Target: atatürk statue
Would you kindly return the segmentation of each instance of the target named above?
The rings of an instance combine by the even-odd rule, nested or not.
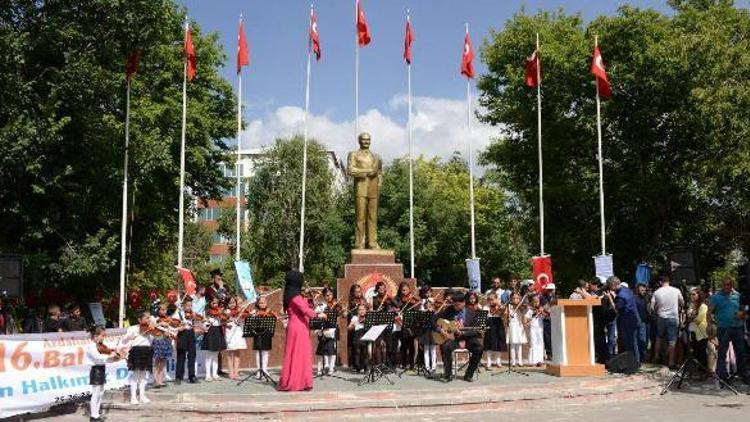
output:
[[[377,240],[377,226],[379,194],[382,181],[382,160],[378,155],[370,151],[371,138],[369,133],[363,132],[357,138],[361,149],[348,153],[347,172],[354,180],[355,206],[355,218],[356,222],[355,233],[355,249],[380,249]]]

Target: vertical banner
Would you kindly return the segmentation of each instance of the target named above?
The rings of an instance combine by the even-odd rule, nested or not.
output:
[[[643,284],[647,286],[650,284],[652,268],[648,263],[641,263],[637,265],[635,276],[637,284]]]
[[[595,273],[597,278],[601,279],[603,281],[614,275],[613,266],[613,259],[611,254],[606,254],[604,255],[598,255],[594,257]]]
[[[86,304],[88,308],[95,325],[103,327],[107,326],[106,325],[106,320],[104,316],[102,304],[101,302],[95,302],[91,303]]]
[[[546,285],[554,282],[553,277],[551,255],[545,255],[543,256],[536,256],[532,258],[532,267],[534,279],[534,288],[538,293],[542,291]]]
[[[182,280],[184,285],[184,290],[186,295],[194,295],[196,291],[197,285],[195,281],[194,277],[191,271],[185,268],[179,268],[178,271],[179,276]]]
[[[470,289],[478,293],[481,292],[481,278],[480,265],[479,258],[466,259],[467,271]]]
[[[256,301],[256,294],[253,282],[251,269],[248,261],[235,261],[234,264],[237,276],[236,280],[237,284],[237,291],[242,293],[245,299],[249,301]]]

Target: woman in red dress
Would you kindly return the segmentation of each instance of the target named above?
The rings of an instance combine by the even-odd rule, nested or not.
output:
[[[296,391],[311,390],[313,386],[312,355],[312,349],[309,330],[309,320],[315,317],[325,318],[327,314],[317,314],[301,294],[303,282],[303,275],[298,271],[291,271],[286,274],[285,280],[284,301],[283,305],[289,319],[286,331],[286,338],[281,376],[278,387],[278,391]]]

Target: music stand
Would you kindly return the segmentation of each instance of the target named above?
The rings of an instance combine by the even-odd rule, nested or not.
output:
[[[269,335],[272,337],[275,335],[276,317],[271,315],[272,316],[250,316],[246,318],[243,328],[243,338],[252,337],[259,335]],[[238,386],[247,381],[253,377],[259,376],[263,382],[269,382],[276,386],[277,382],[267,373],[261,368],[260,368],[239,381],[236,386]]]
[[[467,327],[479,332],[484,332],[486,329],[486,325],[489,311],[485,310],[476,310],[477,315],[475,325],[474,327]],[[468,365],[469,361],[468,360],[456,369],[456,374],[461,371]],[[484,366],[480,358],[480,363],[477,368],[477,375],[481,374],[481,367],[485,367],[488,371],[490,369]]]
[[[426,333],[424,332],[430,333],[432,329],[432,318],[434,313],[430,311],[409,310],[403,312],[403,325],[402,330],[411,329],[415,332]],[[416,374],[428,377],[433,374],[429,371],[428,371],[424,363],[417,359],[416,368]],[[398,375],[400,379],[407,369],[404,369]]]
[[[381,363],[377,364],[373,364],[373,344],[381,337],[383,332],[393,329],[393,322],[397,313],[393,312],[378,311],[378,312],[368,311],[365,317],[365,329],[369,331],[374,327],[383,325],[386,326],[377,337],[371,340],[361,340],[367,342],[368,354],[368,368],[366,373],[358,383],[359,386],[369,383],[374,383],[381,378],[385,378],[392,386],[395,383],[386,375],[390,371],[385,364]]]
[[[325,320],[317,317],[310,319],[308,326],[311,331],[314,330],[337,329],[337,320],[339,311],[334,309],[324,311],[327,317]],[[340,379],[345,380],[345,378],[331,374],[325,374],[325,372],[321,372],[319,375],[315,375],[314,379],[322,378],[326,376]],[[335,339],[334,344],[338,353],[338,339]],[[338,354],[336,352],[336,357]]]

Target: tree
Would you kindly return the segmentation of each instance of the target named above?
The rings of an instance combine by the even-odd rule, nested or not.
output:
[[[455,155],[451,160],[443,161],[437,158],[426,160],[421,157],[414,161],[414,200],[415,260],[416,274],[419,281],[438,286],[465,286],[467,282],[465,259],[470,257],[469,175],[467,163]],[[484,281],[492,275],[526,275],[528,265],[526,261],[526,248],[506,197],[498,186],[488,180],[475,181],[475,202],[477,253],[480,258]],[[409,236],[408,159],[399,159],[385,169],[383,187],[381,194],[380,233],[381,246],[394,249],[399,261],[403,263],[408,276],[410,253]]]
[[[0,90],[5,93],[0,112],[0,249],[26,255],[27,288],[56,284],[87,295],[92,285],[101,284],[112,290],[117,285],[124,126],[125,59],[136,47],[144,50],[141,67],[132,84],[131,111],[131,191],[135,195],[131,262],[134,272],[163,270],[165,247],[176,248],[179,155],[181,112],[182,56],[184,11],[168,0],[63,0],[52,2],[17,0],[0,9],[0,54],[7,59],[0,61]],[[188,85],[187,188],[200,197],[217,197],[226,183],[217,165],[223,160],[224,140],[235,132],[232,87],[216,72],[226,59],[215,34],[203,35],[195,24],[192,28],[199,66],[197,77]],[[174,286],[174,273],[162,284]],[[173,270],[174,258],[166,268]]]
[[[596,163],[596,117],[593,79],[589,71],[594,34],[598,35],[614,90],[613,99],[602,104],[608,252],[614,254],[616,272],[628,276],[640,260],[663,261],[664,253],[677,245],[690,247],[699,252],[705,273],[720,264],[717,259],[747,238],[746,171],[748,120],[748,75],[748,12],[733,7],[729,1],[675,1],[676,13],[672,18],[651,10],[622,7],[614,17],[599,17],[586,26],[580,17],[540,12],[534,16],[516,15],[481,48],[489,73],[480,77],[481,102],[486,108],[483,121],[507,128],[481,157],[495,178],[517,198],[533,245],[538,238],[537,203],[536,121],[535,92],[523,86],[523,59],[534,49],[534,32],[540,32],[543,74],[543,132],[545,213],[547,224],[547,252],[552,253],[555,269],[567,281],[592,275],[591,255],[599,253],[598,169]]]
[[[300,219],[303,140],[299,136],[288,139],[277,139],[273,146],[267,148],[257,163],[255,174],[250,178],[247,196],[249,217],[249,233],[243,239],[242,256],[251,262],[256,280],[276,286],[281,285],[285,271],[298,267]],[[345,246],[353,236],[352,225],[344,223],[346,213],[342,208],[343,201],[334,184],[334,176],[330,167],[326,150],[317,141],[309,140],[306,192],[305,242],[304,247],[306,279],[316,284],[327,278],[335,286],[334,276],[341,274],[346,257]],[[226,235],[234,234],[233,225],[223,224],[223,230]]]

